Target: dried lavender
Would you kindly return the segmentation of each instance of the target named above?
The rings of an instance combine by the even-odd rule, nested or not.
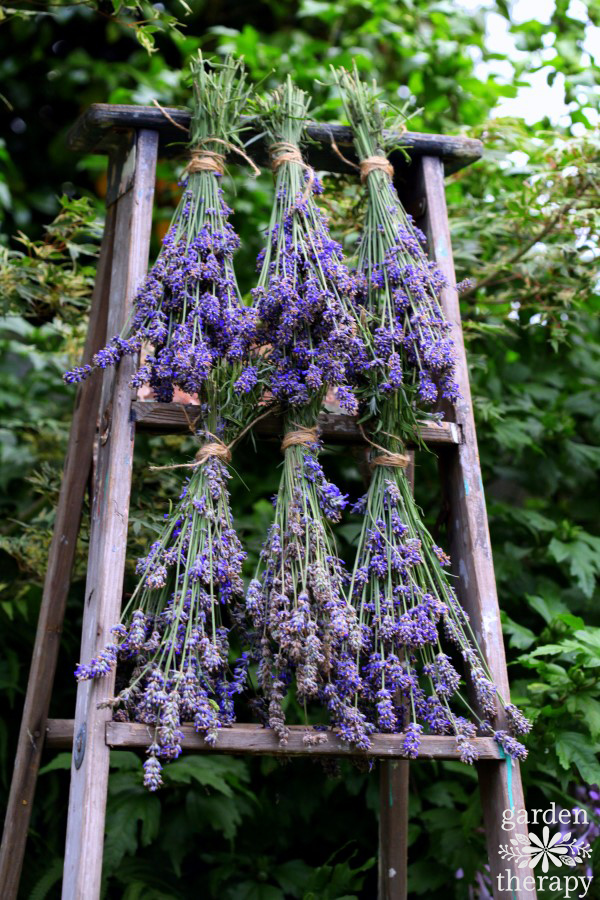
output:
[[[352,681],[350,674],[361,639],[355,612],[344,596],[345,568],[337,554],[329,522],[337,522],[348,499],[327,479],[317,458],[320,447],[315,426],[327,388],[336,385],[341,406],[355,412],[356,402],[349,384],[364,358],[364,349],[356,337],[350,303],[355,284],[342,261],[341,247],[331,239],[326,220],[312,197],[322,189],[313,172],[303,163],[299,146],[308,107],[308,97],[288,80],[273,96],[271,105],[262,104],[262,116],[276,178],[276,197],[264,252],[259,257],[261,273],[254,295],[260,318],[260,332],[272,365],[271,391],[284,408],[283,472],[275,504],[275,517],[262,551],[257,572],[247,591],[246,604],[253,629],[254,653],[259,661],[258,680],[268,711],[268,723],[285,744],[288,732],[282,704],[294,680],[296,695],[308,718],[308,705],[316,702],[326,707],[343,738],[359,747],[368,747],[368,724],[349,698],[348,684],[358,687],[358,672]],[[306,740],[309,744],[315,736],[307,730]]]
[[[400,443],[388,438],[386,449],[377,454],[369,490],[355,508],[364,514],[350,594],[359,615],[364,640],[358,666],[362,677],[362,692],[356,699],[367,718],[376,723],[379,732],[405,732],[404,753],[412,759],[418,755],[421,733],[455,734],[461,760],[474,763],[478,754],[472,739],[480,726],[487,733],[490,727],[474,713],[461,693],[462,681],[452,657],[462,657],[480,710],[487,718],[495,716],[497,699],[504,705],[473,635],[467,614],[462,608],[444,570],[451,562],[424,527],[401,462]],[[491,732],[507,753],[516,758],[525,758],[526,750],[513,736],[526,733],[531,725],[515,706],[505,704],[511,733]]]
[[[367,192],[367,208],[358,257],[359,285],[358,298],[372,341],[368,346],[375,364],[360,374],[362,385],[358,392],[369,413],[377,413],[376,454],[372,454],[374,467],[368,492],[356,507],[364,516],[350,592],[364,635],[358,663],[363,692],[355,694],[358,706],[380,731],[404,733],[404,755],[416,758],[424,728],[434,734],[455,734],[461,760],[472,763],[478,756],[472,739],[478,727],[491,728],[472,711],[460,691],[461,678],[445,648],[461,655],[471,680],[479,711],[488,718],[495,716],[497,699],[506,709],[510,732],[491,731],[506,753],[515,758],[525,758],[526,750],[513,735],[526,733],[531,726],[518,709],[502,701],[445,570],[450,558],[436,545],[424,525],[405,474],[404,442],[417,439],[417,417],[440,396],[451,401],[457,400],[452,340],[438,300],[445,279],[421,249],[424,238],[403,210],[390,176],[394,173],[385,158],[384,121],[376,92],[361,82],[355,69],[352,74],[342,70],[335,75],[352,128]],[[456,704],[464,708],[471,718],[456,713]]]
[[[257,572],[246,593],[246,608],[254,630],[255,654],[259,657],[258,683],[268,708],[268,723],[285,745],[288,733],[282,703],[294,678],[296,697],[307,714],[309,704],[316,702],[328,708],[332,723],[339,727],[341,737],[362,749],[368,746],[369,724],[349,699],[360,683],[354,660],[361,643],[361,633],[355,611],[347,601],[344,591],[347,578],[343,562],[339,560],[329,522],[339,522],[348,499],[326,477],[317,457],[320,447],[315,428],[311,425],[320,406],[319,400],[287,422],[289,428],[283,442],[284,454],[283,472],[275,504],[275,516],[261,553]]]
[[[203,384],[202,421],[197,433],[202,444],[174,510],[166,515],[162,533],[137,564],[138,584],[123,612],[120,624],[113,628],[114,638],[94,660],[76,667],[77,680],[107,676],[118,664],[126,685],[113,701],[119,719],[144,723],[155,728],[144,769],[144,784],[152,791],[161,786],[161,759],[176,759],[181,751],[181,722],[191,722],[208,744],[214,745],[219,727],[234,723],[233,696],[244,689],[249,658],[244,653],[232,671],[229,662],[229,629],[239,598],[243,597],[242,566],[245,554],[234,527],[228,490],[230,447],[242,430],[240,423],[250,422],[265,386],[259,380],[249,393],[237,394],[234,389],[239,363],[235,368],[222,361]]]
[[[192,65],[194,100],[189,147],[191,158],[187,170],[187,184],[157,258],[135,298],[132,318],[121,334],[116,336],[93,358],[91,366],[78,367],[65,375],[66,382],[76,382],[87,378],[93,370],[117,364],[124,355],[138,353],[146,343],[154,347],[132,378],[135,388],[149,383],[157,400],[170,402],[176,386],[190,394],[199,393],[214,364],[219,358],[242,359],[255,336],[255,315],[242,305],[232,261],[240,240],[228,220],[232,211],[225,202],[221,185],[225,148],[240,148],[241,115],[250,94],[242,64],[229,60],[217,69],[207,71],[201,56]]]
[[[399,391],[405,401],[402,419],[414,433],[418,411],[422,414],[436,403],[439,397],[455,402],[459,395],[454,376],[455,361],[449,323],[444,318],[439,298],[446,281],[436,264],[428,259],[424,249],[425,237],[402,206],[392,179],[393,169],[384,156],[391,142],[384,129],[386,120],[375,87],[361,82],[355,67],[352,73],[343,70],[333,70],[335,79],[340,88],[343,107],[353,130],[355,147],[360,161],[361,179],[366,186],[367,206],[359,243],[357,270],[357,303],[371,335],[370,349],[374,363],[362,391],[372,415],[378,411],[380,399]]]
[[[323,191],[317,176],[302,160],[300,144],[309,104],[308,95],[296,88],[289,77],[285,84],[259,105],[275,177],[275,198],[265,248],[259,256],[260,277],[252,295],[260,318],[260,339],[270,350],[271,361],[274,368],[271,384],[273,396],[288,406],[301,407],[326,390],[326,386],[336,386],[341,406],[351,413],[358,408],[350,386],[356,372],[365,364],[364,348],[357,336],[351,304],[357,286],[343,262],[341,246],[331,236],[326,218],[313,197]]]

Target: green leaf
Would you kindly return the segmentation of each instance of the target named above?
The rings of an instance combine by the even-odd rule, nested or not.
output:
[[[600,745],[593,743],[589,737],[578,732],[562,732],[558,737],[555,744],[555,750],[561,766],[568,771],[576,767],[584,781],[590,784],[598,783],[600,779],[600,763],[598,759],[598,753]]]
[[[43,775],[53,771],[68,770],[71,768],[72,754],[69,752],[58,753],[56,757],[44,766],[39,769],[39,776]]]
[[[163,778],[165,784],[190,784],[195,783],[203,786],[212,788],[226,797],[232,797],[235,790],[244,790],[242,783],[248,780],[248,772],[244,762],[228,757],[213,757],[197,755],[189,755],[181,758],[164,767]]]
[[[595,580],[600,574],[600,538],[581,532],[577,540],[566,542],[553,538],[548,548],[549,555],[559,563],[568,561],[571,574],[585,595],[591,597],[595,587]]]

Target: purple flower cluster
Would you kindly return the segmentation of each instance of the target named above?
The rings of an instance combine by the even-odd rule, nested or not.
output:
[[[362,687],[355,659],[362,643],[362,632],[355,610],[345,597],[344,588],[347,578],[343,562],[336,555],[335,544],[327,521],[338,522],[348,499],[327,480],[317,457],[319,446],[316,442],[289,446],[285,451],[282,479],[275,505],[275,517],[262,550],[257,572],[246,593],[246,609],[250,621],[253,653],[258,662],[258,680],[266,710],[266,719],[284,745],[288,735],[282,702],[294,684],[297,699],[304,708],[316,703],[328,709],[332,723],[337,726],[343,739],[363,749],[369,746],[368,734],[374,729],[353,703],[353,693]],[[288,421],[288,428],[293,430],[297,423]]]
[[[404,732],[404,754],[411,759],[417,756],[422,733],[454,734],[462,761],[473,763],[479,754],[473,740],[479,727],[486,725],[480,720],[471,721],[456,713],[455,706],[460,697],[461,677],[455,665],[461,657],[475,691],[479,708],[484,716],[494,717],[500,699],[480,653],[472,641],[466,613],[462,609],[444,571],[450,560],[434,542],[422,523],[403,469],[376,465],[368,492],[358,506],[364,517],[350,591],[362,629],[358,668],[351,674],[357,686],[352,690],[357,707],[378,731]],[[516,706],[507,704],[506,711],[510,732],[498,731],[492,734],[507,753],[515,758],[525,758],[526,750],[515,736],[527,733],[531,725]]]
[[[158,401],[171,402],[176,387],[190,394],[199,393],[212,368],[219,359],[244,360],[256,336],[256,313],[242,304],[232,260],[240,241],[228,220],[232,211],[225,202],[221,186],[222,167],[219,162],[223,144],[240,145],[238,133],[243,127],[241,115],[249,96],[242,64],[228,60],[223,66],[208,70],[200,57],[192,62],[195,102],[192,117],[189,148],[192,156],[187,184],[166,235],[157,259],[134,298],[132,313],[121,334],[115,336],[94,357],[91,365],[76,368],[64,375],[66,382],[78,382],[88,377],[94,369],[116,365],[124,356],[152,348],[133,377],[132,384],[136,388],[148,383]],[[192,165],[202,153],[208,168]]]
[[[152,353],[147,356],[131,380],[134,387],[150,384],[157,400],[170,402],[176,386],[191,394],[198,394],[216,362],[223,357],[233,360],[245,359],[256,336],[256,313],[242,305],[232,261],[240,240],[227,220],[231,211],[224,202],[218,175],[209,171],[192,174],[156,261],[135,297],[133,314],[124,336],[116,336],[93,359],[93,365],[75,369],[64,376],[67,382],[81,381],[94,369],[116,365],[124,355],[139,353],[145,345],[152,345]]]
[[[377,166],[364,171],[363,178],[366,182],[367,208],[359,243],[355,303],[361,308],[369,330],[369,376],[361,393],[366,401],[397,392],[402,387],[415,409],[428,409],[441,398],[455,402],[460,395],[454,376],[455,357],[450,325],[444,317],[440,303],[441,292],[447,285],[446,279],[436,264],[428,259],[424,249],[425,237],[404,210],[394,184],[387,171]],[[384,121],[375,89],[361,82],[356,71],[350,73],[342,70],[335,74],[341,93],[343,105],[354,132],[354,142],[360,161],[382,157],[385,144]]]
[[[376,170],[367,179],[368,207],[360,242],[355,303],[364,308],[371,327],[371,365],[370,388],[386,394],[394,393],[402,386],[411,390],[415,407],[422,408],[432,407],[440,397],[455,402],[460,395],[454,378],[455,358],[453,341],[450,336],[451,327],[444,316],[438,299],[447,282],[436,264],[428,260],[423,248],[424,236],[403,209],[393,183],[386,174]],[[381,203],[381,195],[389,195],[389,203]]]
[[[233,525],[227,483],[230,475],[224,462],[212,455],[204,463],[197,465],[184,487],[174,513],[166,518],[161,535],[137,564],[138,584],[118,626],[113,627],[114,639],[93,661],[76,667],[77,680],[107,676],[117,665],[128,675],[127,685],[114,700],[120,720],[141,722],[154,728],[154,736],[144,768],[144,784],[153,791],[161,785],[161,759],[176,759],[181,751],[181,722],[191,722],[209,745],[216,743],[218,728],[234,723],[233,696],[244,689],[249,660],[244,654],[232,673],[229,664],[228,622],[234,615],[233,604],[243,595],[242,566],[245,555]]]
[[[323,188],[302,161],[299,145],[308,106],[307,95],[288,82],[276,94],[275,105],[265,113],[263,123],[269,139],[276,176],[275,199],[265,247],[259,257],[260,277],[253,294],[260,321],[259,331],[261,343],[268,346],[273,367],[270,387],[274,397],[288,406],[299,407],[308,404],[317,394],[324,395],[327,386],[341,386],[340,400],[347,411],[356,413],[357,403],[351,386],[367,361],[365,347],[356,332],[353,298],[356,291],[356,281],[343,263],[341,245],[331,237],[326,216],[316,204],[313,196]]]

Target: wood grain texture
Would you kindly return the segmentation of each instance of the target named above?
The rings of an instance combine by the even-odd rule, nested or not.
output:
[[[407,854],[409,817],[408,812],[409,778],[410,764],[408,760],[397,760],[390,762],[386,760],[382,762],[380,768],[379,801],[380,816],[379,827],[378,890],[378,900],[406,900],[408,884],[407,872],[408,858]]]
[[[155,433],[189,433],[190,427],[200,415],[200,409],[197,405],[174,403],[161,403],[149,401],[135,401],[132,405],[132,416],[138,429]],[[322,438],[327,443],[353,444],[362,443],[363,438],[355,418],[349,415],[324,412],[319,417],[318,422]],[[438,424],[422,423],[420,430],[421,437],[426,444],[458,444],[462,440],[461,427],[448,421]],[[258,422],[255,428],[256,434],[264,438],[280,438],[282,431],[282,418],[273,414]]]
[[[98,441],[98,459],[94,487],[88,568],[84,608],[81,659],[87,661],[96,655],[110,639],[110,627],[119,619],[125,560],[134,432],[130,418],[131,390],[129,383],[136,360],[126,356],[116,370],[105,370],[101,403],[102,416]],[[82,758],[78,764],[74,753],[72,768],[62,897],[66,900],[81,898],[95,900],[100,894],[109,755],[105,740],[105,726],[112,713],[99,705],[114,693],[113,676],[78,684],[75,720],[75,745],[86,729]],[[131,145],[135,147],[135,172],[132,187],[116,201],[115,248],[107,333],[118,333],[128,317],[135,292],[146,273],[148,259],[158,142],[156,132],[141,130]]]
[[[406,900],[408,891],[408,842],[410,762],[406,760],[385,761],[380,763],[379,784],[379,815],[378,894],[378,900]],[[411,491],[414,492],[415,472],[415,452],[410,449],[407,453],[409,460],[406,475]]]
[[[78,386],[50,549],[22,718],[0,852],[0,896],[5,900],[13,900],[17,895],[31,811],[43,746],[45,730],[59,651],[64,617],[86,486],[90,469],[101,387],[100,372]],[[88,333],[81,364],[87,364],[105,342],[115,220],[114,211],[108,210],[90,309]],[[115,159],[109,161],[109,171],[114,170]]]
[[[273,731],[256,724],[237,724],[229,728],[220,728],[216,747],[208,746],[203,738],[195,732],[192,725],[183,725],[183,751],[198,753],[312,757],[317,756],[348,758],[402,759],[402,734],[376,734],[372,736],[372,748],[367,751],[357,751],[343,742],[331,731],[324,732],[328,741],[315,747],[306,747],[303,741],[306,730],[305,726],[290,726],[289,743],[284,747],[280,745]],[[152,728],[143,724],[108,721],[105,725],[105,740],[107,745],[113,748],[146,749],[152,737]],[[452,736],[423,736],[420,756],[424,759],[458,759],[455,740]],[[46,747],[54,749],[63,749],[71,746],[74,732],[74,721],[66,719],[49,719],[47,725]],[[492,738],[476,738],[476,743],[484,760],[498,760],[500,751]]]
[[[70,148],[78,152],[105,152],[128,131],[143,128],[157,131],[159,137],[161,155],[174,155],[184,152],[187,135],[170,122],[162,111],[152,106],[93,104],[78,119],[71,130],[68,139]],[[463,137],[406,132],[401,135],[401,142],[412,160],[426,154],[438,157],[444,162],[446,174],[457,171],[482,157],[483,146],[480,141]],[[306,148],[307,159],[316,169],[348,174],[354,171],[331,150],[332,135],[346,158],[357,163],[353,147],[351,129],[345,126],[310,123],[306,134],[311,142]],[[247,152],[261,165],[267,164],[268,156],[263,140],[252,143]],[[165,111],[178,125],[189,128],[190,111],[167,107]],[[408,168],[403,154],[396,152],[389,156],[395,166],[400,170]],[[244,134],[247,141],[257,134],[251,128]],[[236,165],[241,164],[239,159],[231,158]]]
[[[491,547],[462,329],[450,238],[444,187],[444,171],[440,159],[425,156],[422,162],[422,190],[426,200],[425,232],[428,238],[430,252],[447,279],[449,286],[442,293],[442,304],[446,318],[451,323],[457,354],[457,378],[463,398],[454,407],[455,420],[462,427],[463,442],[443,457],[443,481],[446,486],[450,510],[449,533],[453,570],[459,577],[457,588],[460,601],[470,616],[473,630],[486,658],[496,684],[506,699],[510,698],[506,662],[495,581]],[[495,898],[514,900],[512,891],[499,892],[496,877],[512,867],[499,858],[498,849],[501,842],[506,842],[506,833],[501,829],[502,813],[510,808],[508,765],[502,762],[492,766],[479,767],[480,788],[485,821],[489,860]],[[525,806],[518,763],[513,762],[511,776],[512,800],[517,811]],[[516,900],[534,900],[536,892],[523,890],[515,893]],[[505,717],[498,704],[497,728],[505,727]],[[526,827],[520,826],[516,828],[526,834]]]

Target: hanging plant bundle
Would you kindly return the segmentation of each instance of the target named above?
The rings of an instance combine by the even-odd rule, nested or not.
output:
[[[201,56],[191,66],[194,94],[189,146],[190,160],[186,168],[187,184],[157,258],[135,298],[132,318],[120,335],[114,337],[93,359],[91,365],[76,368],[64,375],[67,382],[78,382],[88,377],[94,369],[117,364],[124,355],[138,353],[144,344],[152,344],[153,351],[139,367],[132,380],[133,386],[150,385],[157,400],[171,402],[176,386],[189,394],[198,394],[214,363],[220,358],[241,359],[255,336],[255,315],[242,305],[232,260],[240,240],[228,220],[232,211],[225,202],[221,182],[227,148],[247,158],[241,150],[242,113],[250,92],[241,63],[228,60],[220,67],[208,71]]]
[[[161,759],[176,759],[181,751],[181,722],[191,722],[208,744],[215,744],[219,727],[234,723],[233,696],[244,688],[248,663],[244,653],[232,672],[229,665],[229,623],[240,613],[243,594],[242,566],[245,555],[234,527],[227,484],[232,447],[252,423],[264,386],[259,383],[253,390],[239,396],[234,390],[235,374],[226,362],[220,362],[203,385],[202,421],[195,424],[200,447],[175,508],[166,517],[160,536],[136,566],[140,579],[114,631],[114,639],[91,663],[78,665],[75,673],[78,680],[107,676],[118,663],[117,682],[123,684],[113,702],[118,719],[144,723],[154,729],[145,767],[144,783],[152,791],[161,786]]]
[[[391,179],[393,172],[383,154],[383,118],[375,92],[353,74],[342,71],[336,75],[353,133],[367,192],[367,211],[359,250],[360,296],[379,357],[363,380],[361,396],[369,411],[374,412],[376,391],[384,398],[377,401],[377,428],[371,460],[373,472],[368,492],[355,508],[364,515],[350,591],[364,633],[359,661],[362,691],[356,693],[356,702],[380,731],[404,733],[405,756],[416,758],[424,728],[434,734],[455,734],[463,762],[473,762],[478,754],[471,740],[479,728],[491,733],[510,756],[524,758],[527,751],[514,736],[529,732],[530,725],[518,709],[501,699],[445,570],[451,561],[426,530],[406,476],[405,442],[417,439],[417,421],[424,407],[438,399],[438,384],[444,399],[457,399],[452,344],[437,297],[444,279],[421,249],[422,238],[403,210]],[[460,688],[461,679],[444,647],[463,658],[483,719],[470,708]],[[487,720],[495,717],[497,700],[505,707],[512,733],[492,730]]]
[[[386,121],[374,87],[361,82],[355,67],[352,73],[341,70],[332,70],[341,91],[342,102],[354,134],[354,143],[359,159],[361,180],[366,189],[366,212],[359,244],[357,270],[357,303],[371,333],[375,359],[368,386],[363,387],[363,397],[369,401],[369,411],[374,415],[378,408],[377,398],[400,392],[407,406],[402,419],[415,431],[417,409],[421,415],[441,397],[452,402],[459,398],[459,392],[454,377],[455,361],[449,323],[444,318],[439,297],[447,282],[436,264],[428,259],[424,249],[425,237],[404,209],[393,182],[393,168],[384,153],[399,141],[396,136],[392,144],[384,129]],[[415,433],[406,436],[414,439]]]
[[[364,348],[355,335],[350,304],[355,285],[342,261],[341,247],[330,237],[327,222],[312,196],[322,190],[311,169],[303,162],[299,147],[308,108],[308,97],[289,80],[272,96],[272,104],[261,109],[274,171],[276,197],[265,250],[259,257],[260,277],[254,295],[260,318],[259,330],[273,366],[270,389],[284,410],[283,471],[275,505],[275,517],[261,554],[258,570],[247,591],[246,604],[253,627],[254,654],[259,661],[258,680],[267,708],[267,721],[285,744],[288,733],[282,703],[294,679],[297,699],[306,712],[312,702],[326,707],[343,738],[360,747],[368,746],[368,728],[363,716],[350,701],[346,670],[354,669],[353,656],[361,643],[356,613],[343,594],[347,577],[328,523],[338,521],[348,499],[326,478],[317,457],[320,448],[316,424],[328,386],[337,386],[340,404],[353,412],[357,405],[349,383],[364,360]],[[306,730],[306,743],[324,740],[324,734]]]

